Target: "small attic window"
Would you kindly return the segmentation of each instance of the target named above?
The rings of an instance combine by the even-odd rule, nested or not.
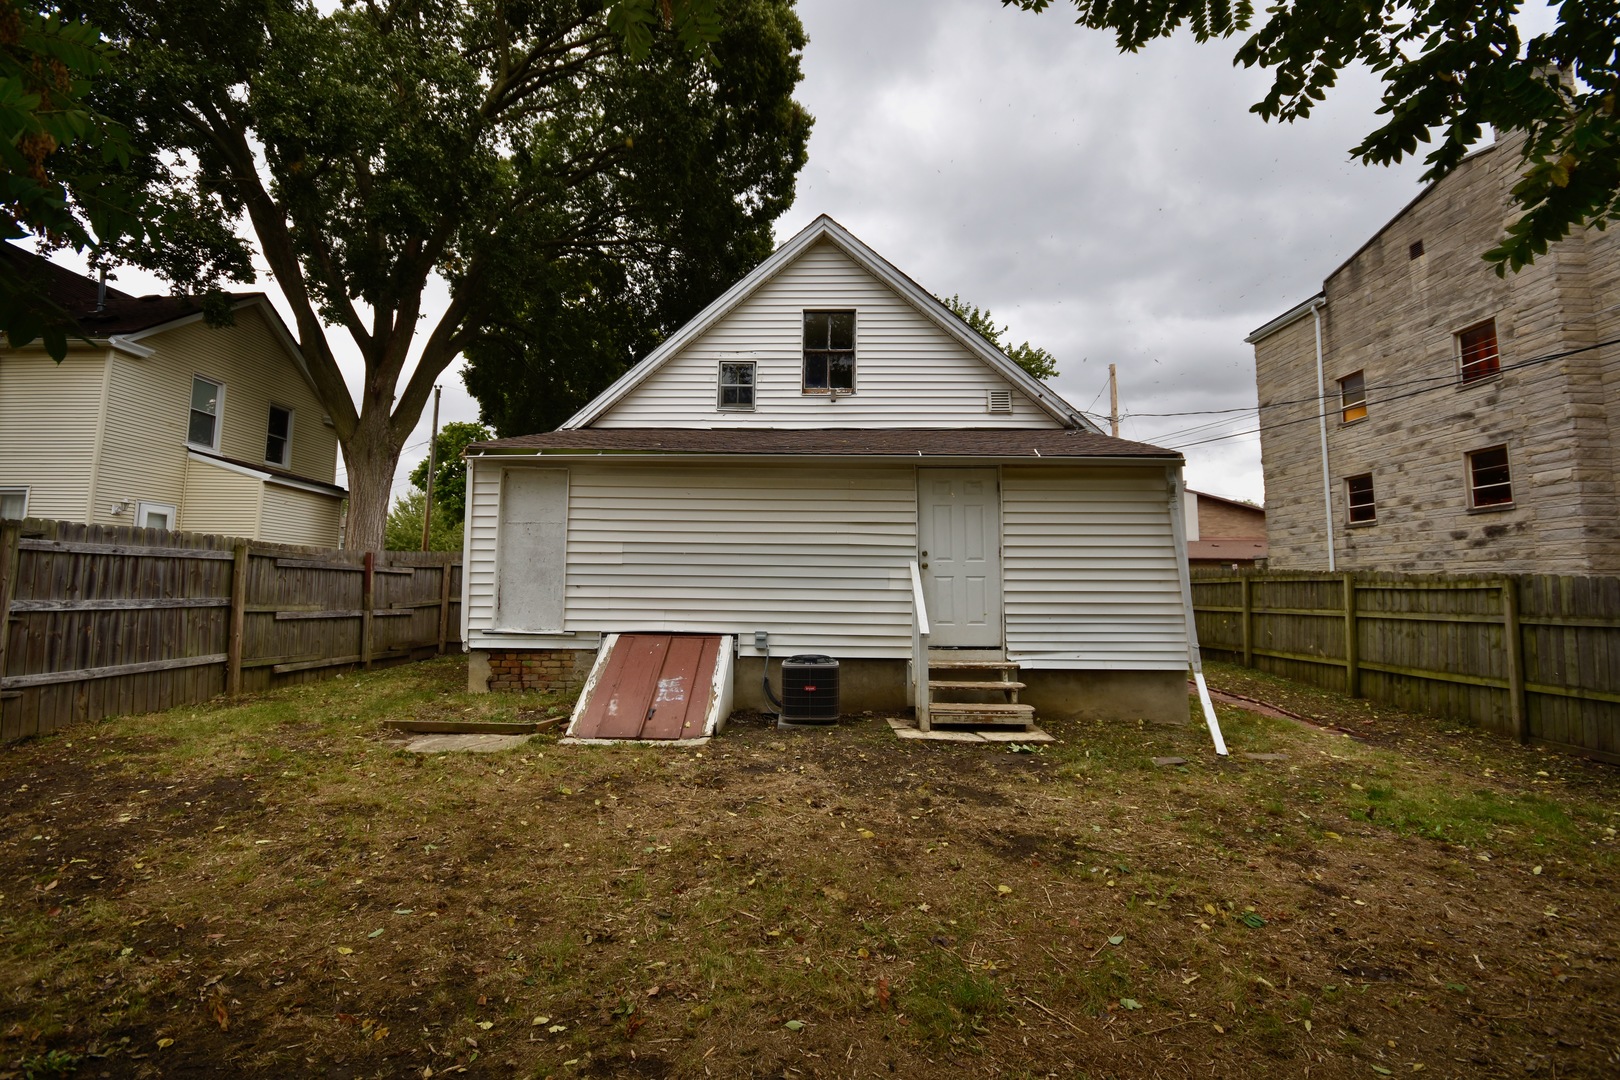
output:
[[[756,361],[722,361],[719,365],[717,408],[728,411],[752,411],[755,407],[755,393]]]
[[[1007,389],[989,389],[987,393],[987,412],[991,414],[1011,414],[1013,411],[1011,391]]]
[[[840,393],[853,393],[855,389],[855,363],[856,311],[850,310],[818,311],[808,310],[803,312],[803,392],[807,394],[828,394],[835,397]]]

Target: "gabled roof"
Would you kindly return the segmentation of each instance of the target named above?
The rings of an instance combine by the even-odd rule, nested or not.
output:
[[[0,243],[0,259],[76,320],[81,331],[94,341],[104,341],[125,352],[137,356],[151,355],[151,349],[139,344],[140,340],[204,318],[203,297],[152,295],[137,297],[114,288],[87,277],[10,243]],[[295,340],[265,292],[227,293],[233,311],[257,308],[275,337],[307,384],[320,396]]]
[[[1004,378],[1049,416],[1068,427],[1101,434],[1100,430],[1050,388],[1036,380],[964,322],[928,292],[825,213],[792,238],[560,427],[564,431],[588,427],[693,341],[701,336],[818,241],[827,240]]]

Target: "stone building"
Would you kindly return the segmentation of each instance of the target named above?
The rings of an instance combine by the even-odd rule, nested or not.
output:
[[[1520,272],[1500,277],[1481,257],[1513,218],[1510,190],[1520,167],[1519,143],[1512,139],[1474,152],[1449,176],[1431,185],[1327,278],[1320,293],[1256,330],[1246,340],[1255,346],[1271,568],[1436,572],[1527,571],[1562,573],[1620,573],[1620,511],[1615,484],[1620,425],[1620,230],[1576,232]]]

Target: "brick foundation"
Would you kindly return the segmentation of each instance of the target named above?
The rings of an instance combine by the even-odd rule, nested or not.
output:
[[[486,687],[491,691],[536,690],[556,691],[560,690],[573,691],[581,689],[588,675],[596,653],[586,650],[567,649],[563,650],[494,650],[486,653],[488,673]]]

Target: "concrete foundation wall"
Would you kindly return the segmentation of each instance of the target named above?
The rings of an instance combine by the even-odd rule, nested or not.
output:
[[[1019,677],[1026,685],[1018,700],[1035,706],[1037,720],[1068,719],[1186,723],[1188,718],[1188,696],[1184,671],[1023,670]],[[469,691],[476,692],[495,690],[576,690],[582,687],[596,656],[595,650],[473,650],[469,656]],[[899,660],[840,659],[840,711],[845,715],[866,712],[905,712],[910,708],[907,698],[908,662]],[[761,677],[765,661],[757,657],[740,657],[735,661],[734,710],[774,711],[764,696]],[[782,696],[781,659],[770,660],[772,691]]]

